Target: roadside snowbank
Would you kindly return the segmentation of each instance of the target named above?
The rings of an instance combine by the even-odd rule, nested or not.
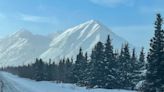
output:
[[[83,87],[77,87],[76,85],[70,84],[56,83],[45,81],[40,82],[36,82],[36,81],[24,78],[21,78],[15,75],[13,75],[9,73],[4,72],[0,72],[0,76],[3,81],[5,81],[5,85],[11,86],[13,87],[7,87],[10,88],[14,88],[18,90],[16,91],[23,92],[136,92],[134,91],[118,90],[117,89],[113,90],[103,89],[87,89]]]

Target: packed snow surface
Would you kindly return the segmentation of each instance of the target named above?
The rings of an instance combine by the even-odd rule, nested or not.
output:
[[[0,72],[0,81],[1,79],[4,83],[4,86],[3,91],[6,92],[136,92],[134,91],[121,90],[115,89],[111,90],[107,89],[87,89],[83,87],[78,87],[72,84],[66,84],[50,82],[46,81],[38,82],[28,79],[18,77],[18,76],[13,75],[9,73],[4,72]]]

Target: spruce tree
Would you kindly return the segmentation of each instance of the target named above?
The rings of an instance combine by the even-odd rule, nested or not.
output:
[[[87,84],[87,79],[88,65],[88,56],[86,52],[85,55],[83,58],[83,61],[82,59],[80,66],[81,64],[81,66],[80,73],[81,71],[80,77],[81,75],[81,81],[80,79],[79,84],[82,86],[86,86]]]
[[[163,21],[160,14],[157,14],[157,17],[155,23],[155,32],[154,36],[151,40],[150,45],[150,49],[147,57],[148,65],[147,63],[147,68],[146,79],[144,83],[143,92],[163,92],[164,90],[164,75],[163,77],[164,73],[164,31],[162,29],[162,23]]]
[[[93,73],[94,67],[93,61],[94,63],[96,60],[96,56],[95,49],[96,48],[92,49],[91,56],[90,55],[91,58],[89,62],[88,61],[87,72],[87,83],[88,81],[87,87],[89,88],[93,88],[94,86],[94,77],[95,73],[94,75],[95,71]]]
[[[77,56],[74,66],[73,73],[75,83],[76,83],[81,86],[83,86],[85,82],[85,80],[84,79],[86,74],[85,71],[87,63],[85,60],[85,57],[83,55],[82,48],[80,48],[79,53]]]
[[[89,81],[90,71],[90,65],[87,52],[85,54],[85,67],[84,72],[85,74],[83,79],[84,81],[83,82],[84,86],[88,86],[89,85]]]
[[[129,62],[131,65],[131,71],[129,72],[131,79],[131,89],[135,89],[134,88],[137,84],[140,80],[141,82],[140,75],[141,75],[140,64],[138,58],[137,59],[135,48],[132,50],[131,61]]]
[[[43,61],[41,60],[43,59],[36,59],[36,63],[34,65],[34,69],[35,73],[33,79],[35,79],[37,81],[41,81],[46,80],[47,75],[45,69],[45,65]]]
[[[123,54],[124,50],[123,45],[122,45],[119,55],[118,54],[117,65],[119,66],[118,69],[118,82],[117,80],[118,86],[117,84],[118,89],[120,89],[124,88],[124,85],[122,81],[124,80],[124,78],[123,73],[124,75],[123,70],[123,62],[124,58]]]
[[[72,70],[73,62],[71,62],[69,58],[66,59],[65,68],[65,74],[66,78],[65,82],[68,83],[73,83],[73,80],[72,82],[73,77],[71,72]]]
[[[140,52],[138,65],[139,65],[140,78],[138,79],[143,80],[145,79],[145,73],[146,65],[145,56],[144,49],[143,46]]]
[[[136,75],[135,81],[136,79],[136,84],[134,85],[136,85],[135,89],[138,90],[140,90],[142,88],[143,82],[145,78],[145,73],[146,69],[145,66],[146,68],[145,63],[146,63],[145,58],[144,48],[142,47],[140,52],[139,57],[137,64],[135,68],[137,69],[135,69],[136,71],[135,75]]]
[[[139,66],[140,64],[139,68],[140,66],[140,70],[145,70],[146,66],[145,65],[145,57],[144,48],[142,47],[139,57]]]
[[[104,75],[103,77],[104,73],[104,65],[105,67],[104,62],[104,56],[105,58],[104,53],[104,46],[102,42],[98,42],[93,51],[92,50],[91,61],[91,69],[90,82],[89,80],[90,84],[89,82],[90,87],[103,88],[104,86]]]
[[[131,57],[129,49],[129,45],[127,44],[125,44],[122,48],[120,53],[119,60],[119,65],[118,63],[119,69],[119,76],[118,74],[119,78],[119,84],[120,82],[119,87],[119,88],[124,89],[132,89],[132,81],[131,83],[132,79],[132,74],[133,68],[132,70],[133,67],[132,66]]]
[[[105,44],[105,51],[104,55],[105,53],[104,68],[104,73],[103,77],[104,77],[103,81],[103,85],[104,87],[109,89],[110,88],[111,89],[116,88],[117,84],[117,77],[116,79],[117,73],[117,68],[116,64],[117,66],[116,62],[115,57],[113,50],[113,48],[110,37],[108,34],[107,40]]]
[[[66,68],[65,70],[65,61],[66,63],[65,59],[61,60],[60,61],[58,67],[58,71],[57,75],[58,73],[57,78],[58,82],[64,82],[66,78],[64,77],[66,77],[65,74],[66,70],[65,72]]]
[[[48,81],[52,81],[56,80],[57,68],[56,64],[54,63],[56,62],[52,62],[50,58],[49,63],[47,69],[47,76],[48,74],[47,79]]]

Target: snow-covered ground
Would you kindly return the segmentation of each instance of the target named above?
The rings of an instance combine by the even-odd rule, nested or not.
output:
[[[4,92],[136,92],[134,91],[118,90],[117,89],[113,90],[101,89],[87,89],[83,87],[78,87],[74,85],[70,84],[64,84],[60,83],[60,84],[55,83],[46,81],[38,82],[37,82],[33,80],[22,78],[19,77],[11,74],[9,73],[4,72],[0,72],[0,81],[1,79],[4,83]]]

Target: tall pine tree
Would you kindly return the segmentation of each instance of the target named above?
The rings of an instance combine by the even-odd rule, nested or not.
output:
[[[117,66],[114,53],[113,51],[113,47],[111,41],[109,34],[106,42],[105,45],[105,54],[104,52],[105,56],[104,60],[105,58],[104,63],[104,72],[103,79],[104,77],[103,82],[104,82],[103,86],[106,88],[111,89],[116,88],[117,82]]]
[[[140,67],[139,65],[140,69],[141,70],[145,70],[146,67],[145,64],[146,63],[145,58],[144,48],[142,47],[139,57],[139,63]]]
[[[122,48],[120,53],[118,67],[119,65],[119,76],[118,74],[119,78],[119,84],[120,82],[119,87],[119,88],[124,89],[132,89],[132,75],[133,69],[131,68],[133,68],[132,64],[131,57],[129,49],[129,45],[127,44],[125,44]]]
[[[131,79],[131,88],[134,89],[134,88],[137,84],[140,80],[141,82],[140,74],[141,76],[140,64],[138,58],[137,59],[135,48],[134,48],[132,52],[131,59],[131,61],[129,62],[131,65],[131,71],[129,72],[131,76],[130,75]]]
[[[35,73],[33,79],[35,79],[37,81],[47,80],[47,73],[45,69],[46,69],[46,66],[42,60],[43,59],[36,59],[36,63],[34,65],[34,71]]]
[[[147,67],[146,80],[144,84],[143,91],[146,92],[164,92],[164,75],[163,77],[164,73],[164,31],[162,29],[162,23],[163,21],[160,14],[157,14],[157,17],[155,23],[155,32],[154,36],[151,40],[150,44],[150,48],[147,59],[148,62]]]
[[[89,83],[90,81],[89,85],[90,87],[103,88],[104,86],[104,75],[103,77],[104,73],[104,65],[105,67],[104,62],[104,56],[105,58],[104,51],[104,46],[102,42],[98,42],[93,51],[92,50],[91,61],[91,71],[90,75],[91,73],[90,78],[90,79]]]
[[[85,74],[86,76],[85,70],[87,65],[87,61],[86,61],[84,56],[83,55],[82,48],[80,48],[79,53],[77,56],[74,66],[73,73],[75,83],[76,83],[81,86],[85,85]]]
[[[72,63],[68,57],[66,60],[65,67],[65,69],[66,73],[65,71],[66,75],[65,73],[66,78],[65,83],[72,83],[73,81],[72,82],[73,76],[71,72],[72,72],[73,61]]]

